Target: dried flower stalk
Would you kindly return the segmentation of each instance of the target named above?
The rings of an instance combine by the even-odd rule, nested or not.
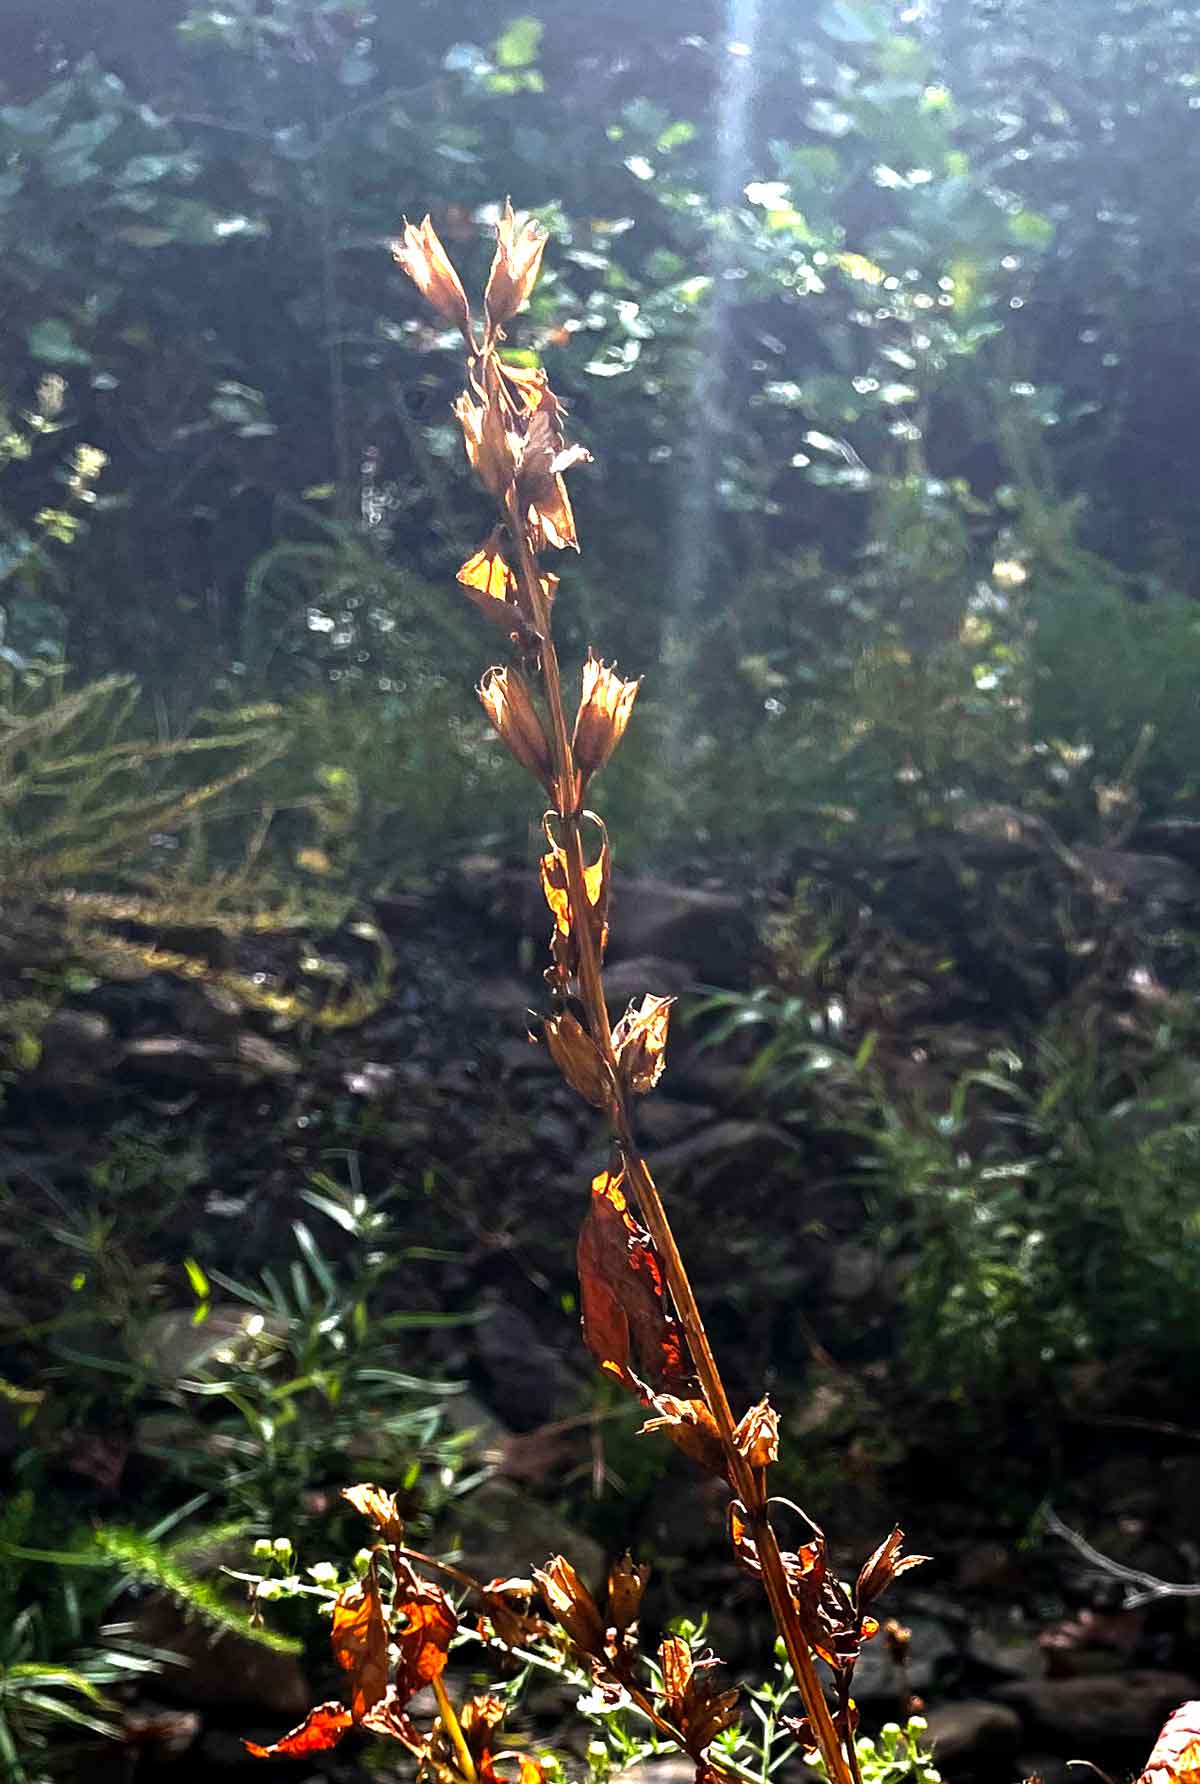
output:
[[[738,1564],[761,1580],[807,1713],[797,1732],[820,1751],[832,1784],[853,1784],[858,1775],[850,1681],[859,1646],[877,1631],[866,1604],[913,1559],[899,1560],[900,1532],[893,1532],[864,1568],[855,1594],[827,1575],[822,1534],[795,1554],[782,1550],[769,1514],[768,1471],[778,1449],[778,1419],[765,1400],[736,1420],[665,1208],[633,1131],[632,1099],[653,1089],[664,1067],[670,1000],[648,996],[611,1027],[602,980],[611,859],[604,825],[582,805],[588,783],[610,758],[627,728],[639,683],[624,680],[589,651],[574,723],[568,721],[551,621],[557,581],[538,561],[546,549],[579,548],[563,473],[590,457],[563,437],[564,410],[544,371],[513,367],[502,358],[503,331],[535,286],[547,236],[536,222],[517,223],[509,203],[501,220],[480,323],[472,316],[462,285],[429,220],[406,228],[395,257],[437,311],[461,327],[467,346],[467,386],[455,406],[471,468],[496,504],[499,524],[457,574],[469,597],[501,629],[530,672],[540,677],[546,724],[516,670],[492,668],[479,690],[489,717],[515,757],[552,795],[540,878],[554,921],[547,978],[555,1007],[544,1025],[547,1043],[569,1086],[607,1115],[614,1144],[613,1168],[596,1178],[579,1248],[585,1338],[601,1368],[621,1381],[655,1414],[644,1429],[661,1429],[700,1466],[729,1483],[731,1537]],[[697,1757],[734,1712],[690,1659],[672,1648],[661,1660],[686,1748]],[[597,1655],[603,1651],[603,1628],[595,1605],[561,1556],[538,1576],[550,1606],[577,1645]],[[818,1679],[814,1656],[830,1664],[839,1688],[836,1723]],[[600,835],[600,853],[589,863],[584,830]]]

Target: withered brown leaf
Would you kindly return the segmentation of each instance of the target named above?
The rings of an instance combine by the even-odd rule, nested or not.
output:
[[[599,1366],[645,1399],[646,1394],[638,1375],[649,1381],[652,1389],[672,1390],[688,1381],[681,1328],[666,1309],[662,1269],[651,1239],[631,1212],[625,1192],[623,1169],[616,1174],[604,1170],[593,1179],[589,1208],[580,1233],[577,1250],[584,1341]]]
[[[244,1739],[243,1745],[252,1756],[260,1758],[301,1756],[327,1750],[336,1746],[354,1723],[350,1712],[341,1702],[330,1701],[313,1707],[302,1723],[267,1747]]]
[[[881,1595],[899,1575],[927,1561],[928,1557],[915,1555],[901,1558],[900,1552],[904,1538],[903,1530],[897,1525],[862,1566],[857,1580],[855,1597],[858,1608],[863,1609]]]
[[[662,1430],[680,1450],[707,1472],[719,1478],[727,1478],[727,1461],[716,1422],[709,1408],[702,1400],[678,1398],[669,1394],[657,1394],[651,1400],[657,1416],[645,1422],[641,1428],[643,1434]]]
[[[611,1075],[597,1046],[570,1011],[563,1011],[547,1019],[544,1027],[548,1048],[568,1085],[595,1107],[604,1107],[610,1102],[612,1087]]]

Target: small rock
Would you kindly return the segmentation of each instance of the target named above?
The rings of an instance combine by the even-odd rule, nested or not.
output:
[[[236,1634],[218,1635],[164,1594],[156,1593],[137,1606],[129,1622],[132,1639],[139,1644],[177,1655],[184,1665],[165,1669],[156,1682],[157,1691],[194,1708],[247,1707],[294,1720],[303,1714],[311,1702],[310,1687],[297,1658]]]
[[[781,1129],[766,1121],[727,1119],[700,1128],[688,1138],[679,1141],[659,1153],[655,1161],[656,1174],[666,1177],[713,1166],[735,1153],[744,1154],[752,1151],[760,1156],[764,1151],[777,1157],[794,1147],[790,1137]]]
[[[104,1015],[97,1011],[60,1008],[48,1019],[41,1032],[43,1062],[51,1063],[55,1054],[65,1054],[73,1060],[97,1064],[111,1064],[114,1032],[112,1025]]]
[[[1047,1670],[1045,1650],[1036,1642],[1017,1632],[1009,1639],[983,1628],[972,1628],[967,1639],[966,1652],[968,1660],[982,1672],[996,1679],[1042,1679]]]
[[[828,1292],[833,1299],[845,1302],[855,1302],[866,1299],[876,1287],[880,1274],[880,1259],[876,1252],[863,1246],[851,1243],[842,1243],[834,1249],[828,1283]]]
[[[646,1144],[653,1147],[668,1147],[715,1121],[715,1111],[709,1106],[681,1101],[664,1095],[654,1095],[641,1102],[637,1110],[638,1133]]]
[[[1102,1676],[1016,1682],[996,1687],[995,1698],[1015,1708],[1035,1731],[1067,1746],[1085,1744],[1090,1751],[1102,1750],[1106,1741],[1151,1745],[1166,1717],[1183,1701],[1197,1695],[1196,1681],[1177,1673],[1145,1669]]]
[[[688,990],[693,981],[692,969],[684,962],[655,955],[628,957],[607,968],[605,974],[605,991],[607,1002],[615,1015],[619,1015],[631,1000],[639,1000],[646,994],[657,996],[677,996]]]
[[[237,1036],[236,1053],[241,1065],[252,1078],[267,1078],[279,1081],[294,1078],[301,1072],[301,1063],[294,1055],[263,1036],[247,1031]]]
[[[555,1509],[506,1480],[492,1477],[460,1502],[454,1511],[454,1530],[465,1570],[484,1580],[494,1577],[529,1577],[529,1572],[555,1554],[564,1554],[592,1589],[601,1587],[605,1569],[605,1555],[599,1544],[567,1523]]]
[[[122,1065],[126,1072],[143,1079],[206,1086],[221,1075],[219,1063],[212,1051],[206,1045],[183,1036],[167,1035],[138,1038],[128,1043],[124,1051]]]
[[[927,1712],[927,1740],[933,1751],[935,1762],[940,1768],[953,1761],[958,1769],[970,1769],[970,1763],[989,1765],[1012,1756],[1017,1750],[1022,1732],[1022,1721],[1016,1711],[1006,1705],[981,1699],[968,1699],[943,1704]]]
[[[699,979],[713,985],[736,986],[745,983],[758,946],[757,929],[746,896],[730,891],[713,891],[646,878],[616,881],[613,907],[619,911],[619,921],[614,924],[612,947],[614,960],[651,955],[689,964]]]

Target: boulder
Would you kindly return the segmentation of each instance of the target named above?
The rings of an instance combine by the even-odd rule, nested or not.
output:
[[[996,1687],[995,1698],[1017,1710],[1029,1728],[1051,1742],[1069,1747],[1085,1747],[1089,1753],[1101,1753],[1107,1743],[1143,1744],[1149,1749],[1167,1716],[1182,1702],[1198,1694],[1195,1680],[1174,1672],[1142,1669],[1099,1676],[1020,1681]]]
[[[1021,1717],[1010,1706],[982,1699],[965,1699],[940,1705],[927,1712],[927,1740],[939,1769],[953,1764],[956,1773],[981,1768],[989,1769],[1016,1754],[1022,1733]]]

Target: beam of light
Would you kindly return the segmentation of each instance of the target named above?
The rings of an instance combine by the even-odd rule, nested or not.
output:
[[[694,346],[690,396],[685,409],[681,451],[677,462],[678,496],[668,580],[663,645],[667,710],[679,719],[684,713],[682,681],[686,675],[697,624],[709,610],[716,531],[716,490],[725,435],[722,417],[724,388],[731,340],[731,287],[737,272],[735,243],[730,221],[749,179],[748,120],[758,75],[761,0],[726,0],[724,29],[718,47],[721,58],[712,176],[712,197],[717,216],[711,238],[709,270],[712,281],[706,313]]]

